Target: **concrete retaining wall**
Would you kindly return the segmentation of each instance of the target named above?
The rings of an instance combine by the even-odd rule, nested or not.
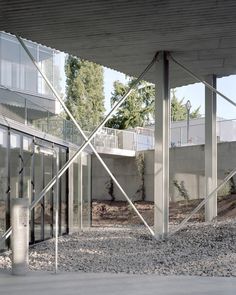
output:
[[[170,148],[170,197],[172,201],[180,198],[180,194],[173,184],[173,180],[177,180],[179,184],[182,180],[186,189],[191,198],[199,198],[204,196],[205,185],[204,168],[204,145],[200,145],[196,146],[180,147]],[[139,175],[135,158],[119,157],[112,155],[107,155],[102,157],[106,163],[118,180],[128,195],[134,200],[141,200],[141,194],[139,191],[141,184],[141,179]],[[108,191],[109,187],[110,179],[107,173],[98,161],[94,155],[92,158],[92,195],[93,199],[98,199],[109,200],[110,198]],[[218,143],[218,183],[226,176],[227,171],[234,169],[236,166],[236,142]],[[153,201],[153,182],[154,178],[153,174],[154,156],[154,150],[144,151],[145,167],[145,172],[144,176],[145,182],[145,186],[146,200]],[[114,195],[117,200],[124,200],[124,198],[116,186],[114,184]]]

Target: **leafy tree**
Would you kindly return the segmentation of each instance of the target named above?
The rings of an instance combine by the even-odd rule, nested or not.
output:
[[[117,112],[107,123],[107,127],[110,127],[120,129],[126,129],[130,127],[134,128],[138,126],[142,127],[143,126],[150,123],[153,119],[154,111],[154,87],[145,81],[141,81],[137,86],[131,93],[122,105]],[[111,98],[111,105],[113,105],[123,97],[133,82],[133,79],[130,79],[126,85],[118,81],[114,81],[114,91]]]
[[[172,121],[177,121],[186,120],[187,118],[187,112],[185,104],[183,102],[184,98],[183,97],[180,101],[176,96],[176,92],[177,91],[173,90],[171,92],[171,117]],[[201,116],[199,112],[200,111],[200,107],[199,107],[191,112],[190,113],[190,118],[192,119],[201,117]]]
[[[91,130],[99,124],[103,118],[105,109],[104,105],[103,72],[103,68],[99,65],[68,55],[66,59],[65,65],[66,81],[66,105],[72,113],[75,118],[81,125],[82,129],[87,130]]]
[[[107,126],[108,127],[119,129],[124,129],[138,127],[142,127],[149,124],[154,122],[154,111],[155,107],[154,103],[155,99],[155,88],[153,84],[148,83],[144,81],[141,81],[121,106],[115,115],[108,121]],[[176,97],[175,90],[171,90],[171,107],[172,121],[186,120],[187,116],[187,113],[185,105],[183,102],[184,98],[180,100]],[[128,90],[132,83],[133,83],[133,79],[130,79],[126,85],[118,81],[114,81],[114,90],[112,94],[111,101],[112,106],[121,99]],[[200,107],[190,113],[190,118],[196,118],[200,117],[200,112],[199,114]]]

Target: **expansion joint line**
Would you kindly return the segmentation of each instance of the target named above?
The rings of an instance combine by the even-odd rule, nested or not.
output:
[[[133,90],[143,78],[148,71],[150,70],[157,60],[158,52],[157,52],[152,60],[145,69],[139,76],[132,84],[127,92],[114,106],[100,124],[100,125],[96,127],[89,137],[86,136],[80,126],[75,119],[68,109],[65,104],[56,91],[53,86],[48,79],[44,74],[31,54],[21,38],[17,36],[19,42],[35,66],[47,84],[62,106],[73,122],[81,133],[85,140],[78,150],[76,152],[65,164],[39,194],[37,199],[32,202],[29,209],[32,210],[51,188],[55,184],[56,180],[60,178],[88,145],[90,146],[99,160],[110,176],[116,184],[126,199],[140,219],[148,229],[152,236],[154,236],[154,231],[150,227],[136,208],[128,196],[122,188],[116,179],[97,152],[91,143],[91,141],[106,123],[110,118],[126,99]],[[11,233],[11,226],[8,230],[8,238]]]
[[[168,56],[170,60],[171,60],[187,73],[197,81],[202,83],[209,89],[223,98],[230,103],[236,107],[236,103],[231,99],[227,97],[227,96],[223,94],[208,83],[204,80],[194,73],[189,69],[185,66],[179,62],[169,53]]]

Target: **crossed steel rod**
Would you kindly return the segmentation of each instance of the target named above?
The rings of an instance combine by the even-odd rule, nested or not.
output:
[[[130,199],[114,176],[96,150],[91,143],[91,141],[106,123],[114,113],[121,105],[133,90],[140,81],[151,68],[155,63],[157,59],[158,53],[157,53],[152,60],[144,70],[139,76],[132,84],[127,92],[113,107],[107,115],[100,124],[100,125],[96,127],[89,137],[87,137],[73,116],[48,79],[42,71],[26,46],[20,37],[16,36],[19,42],[35,66],[45,81],[68,115],[80,132],[85,140],[77,151],[57,173],[52,179],[44,188],[38,196],[38,198],[33,201],[28,209],[32,210],[45,195],[52,187],[55,183],[65,172],[77,158],[85,148],[89,145],[95,154],[102,165],[108,173],[120,190],[126,199],[140,219],[150,232],[152,236],[154,236],[154,232],[150,227],[136,208]],[[0,243],[6,240],[10,236],[12,231],[12,227],[10,227],[4,234],[1,239]]]
[[[100,124],[100,125],[96,127],[89,137],[87,137],[73,116],[68,109],[65,104],[56,91],[50,82],[41,70],[37,63],[19,36],[16,37],[37,69],[47,84],[62,106],[65,111],[76,126],[82,135],[85,140],[84,142],[77,151],[58,172],[39,194],[38,198],[33,201],[30,206],[31,211],[37,204],[52,187],[55,183],[64,173],[77,158],[84,149],[89,145],[102,165],[108,173],[120,190],[123,195],[152,235],[154,237],[154,232],[146,222],[123,189],[98,153],[94,147],[91,143],[91,141],[106,123],[112,115],[121,105],[133,90],[134,88],[155,63],[157,59],[158,52],[154,57],[150,63],[140,75],[132,84],[127,92],[120,100],[110,111]],[[202,83],[208,88],[220,96],[233,105],[236,106],[236,103],[226,96],[195,74],[190,70],[179,62],[169,53],[169,58],[197,81]],[[173,234],[180,230],[185,224],[214,194],[224,184],[221,184],[214,190],[192,211],[189,216],[185,218],[179,226],[170,234]],[[12,231],[12,226],[1,236],[0,244],[4,241],[10,236]],[[230,177],[236,173],[234,169],[225,179],[223,183],[227,182]]]
[[[228,180],[236,174],[236,168],[231,171],[229,175],[228,174],[220,185],[219,185],[207,195],[201,203],[194,209],[192,211],[169,235],[169,236],[173,235],[177,232],[184,227],[184,226],[192,216],[198,212],[219,190]],[[208,83],[203,79],[202,79],[185,66],[178,61],[169,53],[169,58],[183,70],[187,73],[197,81],[202,83],[209,89],[223,98],[234,106],[236,106],[236,103],[232,100],[216,89]]]

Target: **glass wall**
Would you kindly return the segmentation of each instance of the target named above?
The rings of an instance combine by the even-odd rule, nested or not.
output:
[[[73,225],[74,231],[77,231],[84,227],[91,227],[91,155],[83,152],[77,159],[73,164],[73,174],[72,172],[73,178]]]
[[[33,138],[23,135],[22,155],[23,159],[22,165],[22,169],[23,187],[22,189],[23,193],[23,197],[29,199],[29,201],[30,205],[32,201],[33,185],[32,179],[33,179],[33,151]],[[32,231],[31,227],[32,221],[32,212],[30,212],[30,216],[29,217],[30,221],[29,234],[29,239],[31,243],[32,241]]]
[[[2,127],[0,127],[0,235],[2,235],[6,230],[6,215],[8,210],[7,206],[8,186],[8,130]],[[5,245],[4,245],[2,249],[5,249]]]
[[[64,166],[68,159],[68,148],[42,139],[36,138],[30,135],[0,125],[0,219],[0,234],[3,234],[10,225],[10,200],[13,198],[28,198],[30,204],[34,200],[36,200],[43,189],[56,174],[58,170]],[[65,173],[60,177],[58,186],[59,190],[58,195],[56,189],[56,185],[53,186],[30,213],[30,242],[35,243],[50,238],[54,236],[55,212],[55,202],[57,195],[59,202],[59,234],[64,234],[68,233],[68,226],[69,214],[68,202],[69,189],[73,190],[70,203],[72,207],[71,211],[73,222],[73,229],[78,230],[82,227],[90,226],[91,194],[90,189],[91,185],[90,180],[91,176],[90,165],[90,155],[83,153],[73,165],[73,177],[71,180],[71,188],[68,187],[68,183],[69,173]],[[6,249],[4,245],[0,250]]]
[[[20,44],[15,36],[1,32],[0,33],[0,84],[8,88],[9,88],[27,93],[53,98],[52,93],[47,86]],[[64,54],[52,49],[37,44],[29,41],[24,40],[25,44],[48,78],[50,82],[54,85],[57,90],[61,93],[61,88],[60,86],[63,74],[62,67],[64,71],[62,60],[64,61]]]
[[[82,171],[82,227],[89,227],[91,224],[91,163],[91,159],[90,155],[83,153],[81,157]]]
[[[44,239],[51,238],[53,235],[53,198],[52,189],[50,189],[48,193],[45,195],[44,200]],[[46,152],[43,156],[44,176],[43,174],[44,180],[44,187],[49,183],[53,176],[53,152],[49,150],[47,154]]]
[[[39,146],[35,144],[34,155],[34,177],[33,181],[34,185],[34,190],[33,199],[37,199],[38,195],[42,191],[43,187],[43,155],[40,151],[40,147]],[[43,211],[43,200],[41,200],[36,206],[33,210],[34,222],[33,221],[34,231],[34,236],[33,241],[35,242],[43,240],[43,224],[44,220]]]
[[[68,216],[68,208],[67,189],[67,178],[68,174],[66,171],[60,178],[60,208],[59,213],[60,211],[60,217],[59,221],[60,225],[60,234],[64,234],[67,232]],[[66,149],[61,147],[60,150],[60,169],[62,168],[67,161],[67,151]]]
[[[79,230],[81,227],[81,202],[82,194],[81,179],[82,175],[81,170],[81,157],[78,157],[76,161],[73,164],[73,209],[73,226],[75,230]]]
[[[11,132],[10,137],[10,194],[11,198],[15,198],[22,197],[21,183],[22,169],[22,163],[23,159],[21,153],[21,139],[20,134],[15,132]]]

